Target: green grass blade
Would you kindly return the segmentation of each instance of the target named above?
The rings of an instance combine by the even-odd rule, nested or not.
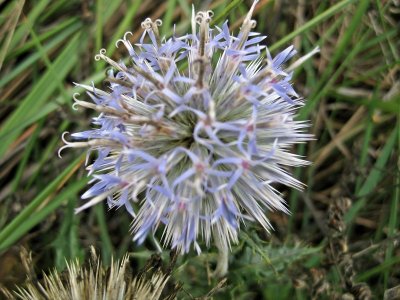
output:
[[[80,245],[79,241],[79,228],[80,216],[75,214],[74,210],[76,207],[77,199],[76,195],[71,195],[67,201],[67,205],[63,208],[64,214],[57,237],[54,239],[52,239],[51,245],[54,249],[55,255],[55,265],[56,269],[61,270],[65,269],[66,265],[66,260],[75,259],[83,259],[84,252]]]
[[[64,188],[63,192],[62,192],[40,209],[31,214],[22,222],[17,226],[15,228],[0,245],[0,251],[8,248],[11,246],[22,237],[31,229],[42,221],[50,214],[53,212],[70,197],[75,197],[80,190],[85,187],[88,181],[87,177],[77,181],[73,181],[71,184]]]
[[[115,31],[112,38],[110,43],[107,48],[107,55],[110,57],[114,54],[117,48],[116,48],[115,44],[118,40],[122,38],[124,33],[132,29],[129,27],[132,21],[135,17],[138,10],[140,6],[140,1],[134,1],[131,6],[130,6],[123,19],[120,23],[118,27]],[[103,70],[106,64],[104,61],[100,61],[96,63],[96,70]],[[95,50],[99,51],[102,47],[101,46],[100,48]]]
[[[23,23],[21,23],[21,25],[16,31],[10,44],[10,48],[13,49],[17,47],[17,46],[28,33],[33,24],[35,24],[35,23],[38,18],[43,12],[47,6],[50,1],[51,0],[42,0],[35,3],[35,4]]]
[[[41,56],[41,54],[37,52],[33,52],[33,53],[29,55],[26,59],[22,60],[13,68],[7,73],[3,75],[0,79],[0,88],[3,87],[14,79],[24,71],[28,71],[36,63],[37,63]],[[51,51],[61,43],[68,39],[71,35],[81,28],[81,23],[76,23],[67,28],[63,31],[58,33],[55,37],[47,42],[47,43],[43,45],[43,51],[48,54]]]
[[[339,12],[344,8],[351,3],[357,0],[343,0],[328,9],[322,13],[319,14],[315,17],[303,25],[284,37],[269,47],[269,51],[275,51],[281,47],[285,44],[289,42],[295,37],[307,31],[323,21],[328,18]]]
[[[96,21],[98,25],[95,29],[96,29],[95,45],[96,49],[100,49],[102,48],[103,38],[103,26],[100,25],[103,24],[103,0],[97,0],[96,3]],[[96,64],[96,71],[100,71],[101,70],[101,66],[98,64]]]
[[[372,170],[369,174],[362,186],[356,195],[359,200],[355,203],[353,205],[345,216],[345,220],[348,222],[352,222],[360,210],[365,206],[366,202],[366,196],[372,192],[378,184],[385,173],[385,167],[387,163],[391,153],[395,145],[396,140],[397,136],[397,128],[392,131],[389,137],[378,158]]]
[[[400,95],[395,96],[394,98],[383,101],[381,98],[363,99],[352,97],[347,97],[343,95],[336,93],[337,89],[333,88],[328,92],[334,95],[337,100],[345,102],[351,103],[358,106],[364,106],[370,109],[372,108],[380,110],[383,112],[388,113],[397,114],[400,108]]]
[[[191,17],[191,9],[187,1],[185,0],[178,0],[180,6],[184,12],[186,16],[186,17],[190,19]]]
[[[166,35],[170,30],[172,27],[172,21],[174,13],[176,8],[176,4],[177,0],[168,0],[166,12],[163,19],[162,34],[162,35]]]
[[[378,275],[383,272],[390,268],[391,268],[395,265],[396,265],[400,264],[400,257],[392,257],[390,260],[386,261],[371,269],[355,277],[355,281],[360,282],[365,281],[373,276]]]
[[[43,127],[43,122],[40,123],[42,124],[39,124],[30,138],[28,143],[24,150],[22,159],[21,160],[16,173],[13,180],[12,184],[11,193],[15,193],[19,187],[20,182],[29,158],[31,154],[39,136],[39,134]]]
[[[394,238],[394,237],[398,231],[399,225],[399,220],[400,196],[400,157],[397,160],[397,166],[394,183],[395,187],[393,195],[392,203],[391,203],[389,219],[388,224],[388,232],[387,234],[388,238]],[[389,243],[389,244],[386,250],[384,263],[389,263],[393,256],[393,252],[395,248],[393,243]],[[397,153],[400,153],[400,108],[397,115]],[[389,268],[384,273],[384,289],[387,289],[389,280]]]
[[[30,34],[32,37],[32,39],[39,53],[47,68],[52,74],[56,80],[56,82],[60,91],[60,94],[66,99],[70,98],[69,97],[66,93],[62,83],[64,78],[60,78],[58,73],[56,69],[55,70],[48,56],[36,34],[33,29],[30,30]]]
[[[5,250],[10,243],[6,241],[14,234],[19,234],[24,235],[20,229],[27,220],[34,217],[34,215],[38,213],[38,210],[52,194],[54,194],[67,179],[71,177],[73,173],[77,170],[84,160],[83,155],[82,155],[73,162],[55,179],[36,197],[4,228],[0,232],[0,251]]]
[[[8,148],[17,136],[18,132],[10,133],[15,127],[32,117],[42,109],[42,107],[55,90],[59,85],[59,83],[54,77],[52,68],[46,72],[24,100],[22,100],[20,104],[5,122],[1,129],[0,136],[2,142],[0,145],[0,157],[4,155],[8,149]],[[80,42],[78,33],[72,39],[55,61],[53,65],[54,70],[57,70],[58,75],[56,78],[63,79],[65,77],[75,64],[77,57],[77,50]]]
[[[112,255],[114,250],[113,251],[113,247],[108,230],[108,229],[105,216],[105,212],[104,208],[103,203],[100,204],[95,206],[94,209],[99,227],[101,240],[102,253],[103,259],[106,265],[110,265]]]
[[[70,32],[73,27],[75,30],[82,27],[82,22],[77,18],[72,18],[61,22],[55,26],[50,28],[44,32],[38,35],[39,42],[45,45],[48,40],[52,38],[52,40],[58,39],[59,40],[65,35],[64,31]],[[8,60],[16,57],[27,51],[32,50],[36,43],[34,40],[28,40],[19,47],[15,49],[11,52],[7,53],[6,60]]]
[[[43,107],[38,113],[33,116],[28,118],[24,121],[14,127],[9,131],[8,132],[4,132],[0,131],[0,144],[5,141],[13,134],[17,134],[25,128],[34,123],[38,121],[47,115],[55,110],[59,107],[56,103],[49,103]]]
[[[52,138],[47,144],[45,148],[43,149],[42,150],[40,154],[40,158],[37,162],[38,167],[37,168],[29,178],[28,182],[24,185],[24,190],[29,190],[34,182],[38,179],[40,180],[39,176],[41,173],[41,171],[46,164],[50,159],[54,157],[54,153],[58,152],[57,151],[58,146],[60,142],[60,135],[56,135],[52,137]],[[63,132],[68,128],[69,122],[68,120],[64,120],[61,124],[58,129],[58,132]]]
[[[243,3],[243,0],[234,0],[228,4],[220,14],[219,14],[212,20],[211,25],[217,25],[222,21],[224,21],[231,11],[241,4],[242,1]]]
[[[369,0],[362,0],[359,5],[343,37],[338,44],[334,52],[334,55],[322,75],[318,85],[314,90],[313,94],[309,98],[304,107],[300,110],[299,119],[305,119],[316,106],[328,90],[330,86],[341,73],[341,70],[347,65],[351,63],[355,55],[364,48],[362,43],[368,38],[368,32],[365,33],[360,39],[359,43],[348,54],[344,53],[346,49],[360,23],[363,16],[369,4]],[[335,68],[340,59],[343,59],[343,62],[339,68]]]

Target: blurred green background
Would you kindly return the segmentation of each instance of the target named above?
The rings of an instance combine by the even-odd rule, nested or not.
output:
[[[268,214],[275,229],[270,236],[253,224],[240,236],[241,243],[232,249],[227,285],[214,295],[214,299],[337,299],[356,288],[369,289],[377,299],[381,299],[385,290],[400,285],[400,265],[399,200],[400,196],[399,151],[400,86],[399,33],[400,3],[395,0],[300,0],[294,1],[260,0],[255,11],[256,31],[268,36],[266,42],[273,55],[293,43],[301,56],[318,45],[322,52],[308,61],[296,72],[293,81],[295,89],[306,98],[306,105],[300,110],[299,119],[310,119],[315,140],[294,150],[314,163],[310,167],[295,170],[295,176],[308,185],[303,193],[277,187],[288,201],[292,215]],[[139,247],[131,241],[129,230],[131,220],[125,211],[107,211],[105,206],[99,205],[78,215],[73,212],[87,183],[82,150],[64,150],[62,159],[57,158],[57,151],[62,144],[60,137],[63,131],[81,131],[90,125],[91,111],[72,111],[72,93],[81,91],[72,82],[101,85],[107,66],[102,62],[94,62],[94,56],[103,47],[109,56],[117,60],[124,57],[125,51],[114,46],[127,30],[133,32],[132,42],[142,34],[140,23],[147,17],[163,19],[162,34],[169,36],[175,23],[178,35],[188,32],[193,3],[196,10],[211,9],[215,14],[214,21],[217,26],[228,18],[232,30],[237,31],[252,2],[241,0],[192,1],[102,0],[28,0],[0,1],[0,285],[8,287],[23,282],[26,276],[20,262],[19,254],[21,245],[32,251],[38,274],[50,268],[64,269],[66,259],[84,259],[90,244],[101,250],[104,263],[109,265],[111,256],[119,257],[129,250],[137,267],[141,267],[156,249],[151,240]],[[218,282],[208,275],[217,260],[216,248],[197,256],[193,253],[180,258],[172,278],[184,286],[178,298],[205,296]],[[168,250],[161,256],[168,261]]]

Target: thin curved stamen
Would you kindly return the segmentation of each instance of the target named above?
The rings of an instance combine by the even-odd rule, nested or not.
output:
[[[70,133],[68,131],[64,131],[62,135],[62,141],[67,145],[62,146],[58,151],[58,157],[61,158],[61,151],[67,148],[87,148],[99,146],[114,146],[119,144],[114,141],[105,139],[98,139],[90,140],[86,142],[70,142],[65,139],[65,135]]]
[[[148,18],[143,22],[141,24],[142,28],[148,30],[146,31],[151,31],[153,32],[156,39],[156,42],[159,47],[161,45],[161,41],[159,32],[158,27],[160,27],[162,24],[162,20],[158,19],[153,22],[151,19],[152,18]]]

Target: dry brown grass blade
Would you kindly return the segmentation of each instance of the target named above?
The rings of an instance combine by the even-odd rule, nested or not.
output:
[[[348,139],[360,132],[364,129],[362,125],[357,126],[364,117],[366,110],[364,107],[359,107],[358,109],[349,120],[341,129],[335,137],[325,146],[321,150],[317,152],[315,156],[312,156],[311,160],[315,162],[313,164],[316,168],[319,166],[332,154],[333,150],[337,148],[341,144],[342,144]]]
[[[24,72],[17,78],[11,82],[6,86],[4,90],[2,90],[0,98],[0,103],[2,102],[6,102],[10,99],[14,92],[17,92],[23,90],[24,88],[23,84],[26,83],[26,79],[31,75],[31,71],[29,70],[25,72]]]
[[[53,196],[58,194],[58,193],[69,179],[75,174],[77,170],[79,170],[82,165],[83,165],[85,161],[85,157],[82,157],[82,158],[73,168],[63,179],[60,183],[56,189],[53,194],[49,195],[38,208],[38,210],[47,205],[49,201],[55,197]]]
[[[4,59],[8,50],[9,45],[13,36],[14,32],[24,5],[25,4],[25,0],[18,0],[20,1],[16,1],[15,7],[12,13],[10,18],[5,24],[1,31],[4,32],[8,32],[1,49],[0,54],[0,70],[1,70]],[[3,35],[3,33],[0,34],[1,35]]]
[[[34,124],[27,129],[19,136],[17,140],[16,140],[12,143],[8,152],[10,152],[14,150],[17,147],[23,142],[31,136],[36,129],[37,128],[37,124]]]
[[[341,139],[336,138],[337,136],[332,127],[333,126],[326,126],[328,132],[330,136],[332,141],[339,150],[347,159],[351,159],[351,153],[344,143],[343,143]],[[325,123],[326,124],[330,123],[331,121],[327,114],[325,109],[322,109],[321,112],[321,116]]]

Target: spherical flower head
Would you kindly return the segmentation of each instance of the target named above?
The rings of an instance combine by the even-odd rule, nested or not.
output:
[[[287,69],[283,65],[296,54],[292,46],[272,58],[266,46],[259,44],[266,38],[252,31],[256,23],[251,17],[256,4],[255,1],[236,36],[232,35],[226,22],[220,27],[210,28],[212,11],[193,13],[191,34],[161,38],[159,32],[160,20],[146,19],[142,24],[144,31],[139,43],[133,46],[129,40],[129,32],[116,44],[125,46],[129,54],[129,61],[114,62],[102,51],[94,58],[104,60],[113,67],[108,73],[108,90],[104,91],[93,86],[81,85],[94,103],[79,100],[75,94],[74,108],[80,106],[96,110],[99,114],[93,121],[95,129],[72,134],[76,142],[68,142],[63,138],[66,147],[89,147],[88,153],[97,152],[97,157],[88,169],[93,176],[93,185],[81,198],[92,199],[77,210],[80,211],[106,199],[109,207],[125,207],[133,218],[133,240],[142,243],[148,235],[163,227],[163,243],[184,253],[193,247],[200,252],[199,239],[208,247],[212,241],[228,248],[232,242],[237,243],[240,222],[255,221],[268,231],[272,227],[265,213],[274,210],[288,212],[285,202],[272,184],[280,184],[299,189],[303,185],[289,174],[288,167],[302,166],[308,163],[290,151],[293,145],[310,139],[311,135],[303,132],[308,123],[294,120],[296,110],[303,104],[291,84],[292,69],[311,55],[301,58]]]

